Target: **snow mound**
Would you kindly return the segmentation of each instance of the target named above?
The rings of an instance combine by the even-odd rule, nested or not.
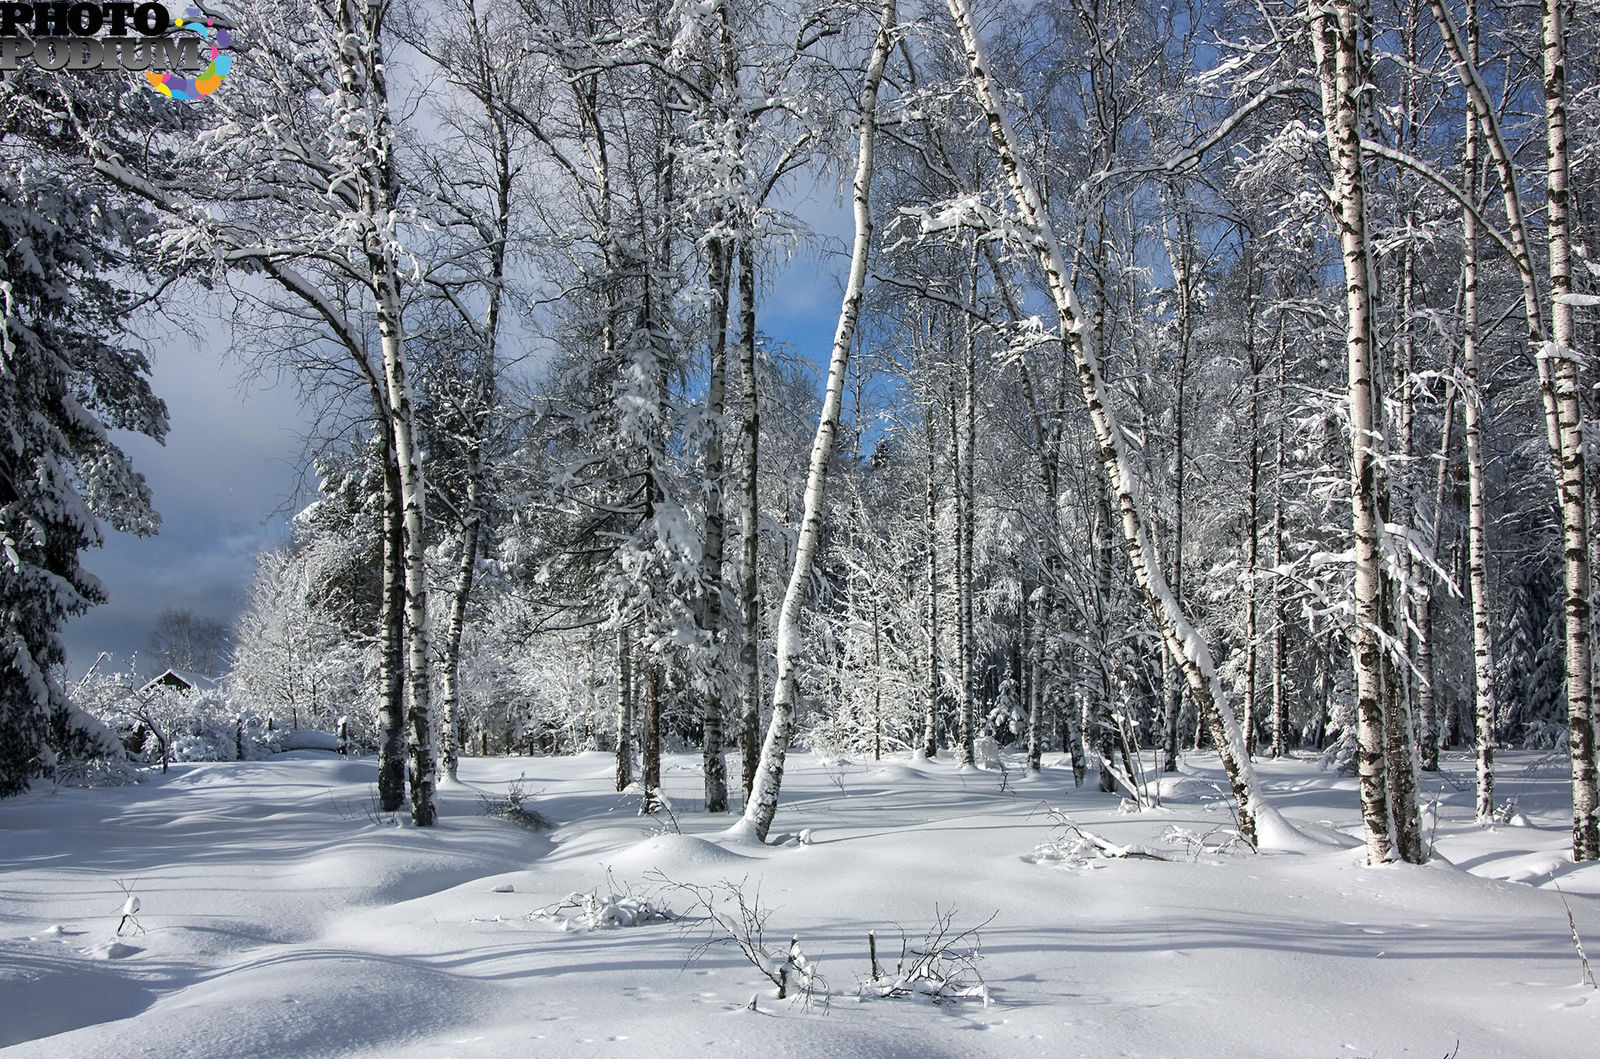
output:
[[[1160,777],[1158,784],[1160,797],[1164,801],[1199,802],[1225,797],[1225,792],[1219,791],[1217,785],[1209,781],[1192,776],[1178,775],[1168,775]]]
[[[680,834],[665,834],[653,836],[622,851],[609,861],[613,868],[633,871],[687,869],[745,861],[749,858],[700,837]]]
[[[1482,873],[1507,881],[1537,885],[1543,885],[1572,865],[1571,857],[1566,851],[1554,852],[1537,852],[1501,860]]]
[[[0,1020],[0,1049],[94,1025],[133,1017],[152,1005],[156,995],[142,984],[128,979],[115,968],[84,964],[81,958],[58,945],[27,948],[13,945],[0,966],[0,997],[4,998],[5,1017]]]
[[[873,780],[888,785],[898,785],[908,783],[923,783],[929,778],[926,772],[910,765],[898,763],[890,763],[874,769],[866,775]]]

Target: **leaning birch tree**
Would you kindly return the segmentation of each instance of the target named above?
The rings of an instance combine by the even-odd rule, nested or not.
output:
[[[1117,518],[1130,564],[1164,643],[1176,658],[1218,750],[1236,800],[1242,837],[1255,846],[1264,838],[1274,842],[1288,841],[1293,831],[1267,801],[1246,753],[1242,731],[1229,705],[1207,643],[1174,598],[1155,547],[1124,433],[1112,406],[1099,358],[1087,336],[1091,325],[1080,306],[1052,224],[1032,178],[1022,164],[1014,130],[1004,110],[967,0],[946,0],[965,54],[971,91],[986,120],[1012,200],[1019,213],[1022,228],[1042,270],[1058,317],[1063,340],[1070,348],[1095,435],[1101,466],[1117,503]],[[1262,824],[1270,825],[1271,834],[1260,834]]]
[[[764,842],[775,817],[786,755],[795,734],[798,691],[797,670],[802,650],[800,620],[807,587],[822,534],[826,482],[840,424],[845,377],[865,289],[873,225],[870,202],[879,90],[895,38],[896,0],[883,0],[875,41],[864,75],[860,97],[858,156],[853,182],[854,236],[850,267],[830,356],[825,395],[812,448],[803,501],[803,514],[791,572],[779,611],[776,638],[776,675],[772,712],[750,796],[741,821],[734,827],[747,830]]]

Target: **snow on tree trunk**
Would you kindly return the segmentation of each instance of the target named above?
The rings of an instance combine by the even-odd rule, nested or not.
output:
[[[1510,246],[1521,282],[1530,347],[1535,359],[1562,529],[1565,602],[1566,685],[1573,798],[1573,854],[1576,861],[1600,859],[1600,801],[1596,788],[1595,735],[1593,728],[1587,506],[1578,369],[1572,352],[1572,313],[1563,300],[1571,291],[1563,41],[1559,4],[1544,3],[1544,78],[1547,142],[1547,219],[1552,295],[1556,304],[1547,336],[1528,229],[1517,185],[1514,160],[1505,142],[1488,91],[1475,60],[1443,0],[1429,1],[1498,175],[1507,214]]]
[[[1030,616],[1033,606],[1032,594],[1024,582],[1019,607],[1019,619],[1023,674],[1022,689],[1028,720],[1028,766],[1031,772],[1039,772],[1042,764],[1043,738],[1043,714],[1039,683],[1039,647],[1041,639],[1036,618]]]
[[[1351,634],[1356,683],[1359,781],[1368,865],[1387,861],[1391,850],[1391,828],[1385,762],[1381,643],[1381,565],[1378,507],[1377,399],[1370,328],[1369,250],[1366,231],[1359,95],[1363,88],[1357,32],[1359,16],[1350,0],[1336,0],[1331,6],[1314,11],[1311,31],[1321,87],[1322,106],[1333,181],[1332,196],[1346,280],[1346,345],[1348,365],[1348,403],[1352,452],[1351,491],[1354,568],[1354,627]]]
[[[412,822],[419,827],[436,823],[437,752],[430,703],[429,633],[427,611],[428,582],[425,544],[426,507],[421,448],[416,444],[411,382],[405,344],[399,261],[398,188],[393,127],[389,111],[382,39],[383,8],[358,9],[352,4],[341,6],[340,78],[351,120],[349,135],[360,138],[353,152],[366,170],[360,184],[360,229],[371,282],[399,478],[404,557],[409,737],[409,778]]]
[[[738,247],[740,306],[740,340],[739,355],[744,408],[741,436],[742,458],[739,483],[741,548],[739,593],[741,629],[739,676],[741,710],[740,735],[742,792],[745,805],[749,806],[758,762],[761,704],[758,642],[760,637],[758,444],[759,440],[758,392],[755,365],[756,337],[755,285],[756,277],[753,231],[742,234]]]
[[[925,541],[927,618],[926,631],[928,646],[923,719],[922,747],[924,756],[931,760],[937,754],[937,718],[939,698],[939,621],[938,598],[939,594],[936,471],[934,432],[931,402],[923,410],[926,441],[926,481],[923,528]]]
[[[1271,594],[1273,617],[1273,633],[1271,666],[1272,738],[1272,756],[1279,759],[1287,754],[1288,730],[1288,706],[1285,686],[1286,625],[1281,577],[1274,575],[1272,582]],[[1283,417],[1280,404],[1274,451],[1274,504],[1272,530],[1274,571],[1281,567],[1285,560],[1285,542],[1283,520],[1283,486],[1285,455]],[[1278,391],[1282,395],[1286,339],[1280,331],[1277,365]]]
[[[644,794],[641,813],[653,813],[658,808],[661,779],[661,746],[660,735],[662,676],[660,664],[652,660],[645,662],[645,709],[643,731],[642,765]]]
[[[405,581],[403,528],[398,466],[393,456],[393,433],[383,427],[383,460],[382,595],[380,619],[380,672],[378,797],[381,811],[394,813],[402,807],[405,794]],[[386,399],[379,399],[380,424],[388,419]]]
[[[1575,357],[1568,168],[1563,10],[1562,0],[1543,0],[1543,74],[1547,143],[1547,221],[1551,302],[1551,342],[1544,352],[1554,362],[1550,376],[1560,433],[1558,494],[1562,511],[1565,564],[1566,667],[1573,810],[1573,859],[1578,862],[1600,859],[1600,792],[1597,788],[1596,737],[1592,707],[1591,620],[1587,503],[1580,378]]]
[[[971,584],[968,579],[965,558],[968,497],[964,482],[965,463],[962,451],[964,435],[958,413],[954,384],[946,388],[949,433],[948,460],[951,493],[954,500],[951,547],[954,563],[956,650],[954,673],[956,684],[956,729],[953,749],[956,765],[969,768],[973,762],[973,708],[970,677],[972,640],[971,617]],[[947,336],[953,346],[952,328],[947,327]]]
[[[391,425],[399,474],[403,529],[409,733],[409,781],[412,822],[418,826],[432,826],[436,821],[437,757],[430,708],[430,685],[427,607],[427,573],[424,535],[425,497],[419,448],[415,444],[409,375],[403,345],[397,284],[388,279],[380,281],[378,322],[393,419]]]
[[[975,713],[977,690],[977,648],[974,623],[974,595],[973,554],[975,530],[976,480],[976,394],[976,341],[970,316],[963,319],[963,381],[961,461],[958,484],[961,498],[958,508],[957,560],[960,583],[962,660],[961,673],[962,681],[957,754],[958,764],[972,764],[974,759]]]
[[[967,0],[946,0],[964,47],[974,97],[985,114],[1012,197],[1030,234],[1059,317],[1062,330],[1077,362],[1078,377],[1094,428],[1103,470],[1116,497],[1128,556],[1162,639],[1175,652],[1199,711],[1211,730],[1238,805],[1241,834],[1253,845],[1261,841],[1275,844],[1293,841],[1294,831],[1267,802],[1244,750],[1242,734],[1219,681],[1209,648],[1173,597],[1152,540],[1123,433],[1113,411],[1097,355],[1085,342],[1086,322],[1068,279],[1069,273],[1043,204],[1017,153],[1013,133],[993,83]]]
[[[633,782],[632,765],[632,736],[633,720],[632,697],[632,662],[628,629],[624,626],[616,630],[616,677],[617,681],[615,787],[618,792],[624,791]]]
[[[1468,577],[1472,621],[1475,695],[1474,724],[1476,751],[1476,817],[1483,823],[1492,819],[1494,808],[1493,750],[1496,709],[1494,683],[1494,656],[1488,582],[1487,523],[1482,432],[1483,390],[1479,383],[1477,242],[1477,217],[1471,209],[1462,210],[1464,247],[1462,284],[1464,401],[1463,410],[1468,479]],[[1465,188],[1469,201],[1477,201],[1479,134],[1474,107],[1469,101],[1464,158]],[[1475,4],[1469,4],[1467,32],[1470,62],[1477,62],[1477,29]]]
[[[724,464],[722,439],[725,379],[726,334],[729,300],[728,249],[724,238],[709,239],[711,304],[709,316],[710,346],[710,373],[707,398],[705,457],[706,509],[701,575],[704,600],[701,615],[702,634],[706,635],[710,664],[701,704],[703,774],[705,811],[718,813],[728,811],[726,768],[723,753],[723,719],[724,670],[721,659],[724,530],[723,495]]]
[[[846,368],[864,293],[873,225],[870,207],[878,93],[894,36],[895,0],[884,0],[872,53],[862,86],[858,162],[853,183],[855,232],[851,264],[832,347],[825,394],[807,476],[802,520],[792,570],[779,614],[776,650],[777,675],[772,712],[752,792],[741,823],[764,842],[775,816],[786,754],[793,740],[798,690],[795,670],[802,650],[800,619],[806,588],[822,531],[824,490],[839,425]]]
[[[442,720],[441,761],[445,776],[452,783],[457,782],[460,735],[459,707],[460,689],[460,649],[464,630],[467,605],[472,591],[482,517],[480,505],[481,452],[475,440],[468,444],[466,473],[465,521],[460,534],[458,561],[455,582],[452,591],[441,675]]]

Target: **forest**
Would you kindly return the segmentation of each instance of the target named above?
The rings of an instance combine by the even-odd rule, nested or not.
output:
[[[903,752],[970,765],[1006,750],[1068,755],[1076,782],[1129,798],[1190,752],[1217,754],[1245,843],[1271,847],[1286,831],[1252,764],[1308,750],[1357,779],[1368,862],[1426,858],[1419,783],[1451,748],[1474,750],[1477,818],[1496,819],[1496,748],[1556,749],[1570,764],[1573,860],[1600,860],[1594,713],[1598,475],[1587,470],[1600,334],[1600,23],[1594,2],[1054,0],[977,5],[967,0],[241,0],[191,10],[227,75],[189,102],[151,75],[17,63],[0,74],[0,539],[0,795],[44,779],[113,777],[147,732],[199,759],[244,757],[288,730],[332,730],[378,756],[377,801],[427,827],[463,756],[605,751],[644,812],[657,810],[663,748],[702,754],[704,806],[768,837],[791,750],[856,760]],[[150,701],[123,675],[64,676],[61,627],[102,599],[92,549],[106,530],[157,533],[159,506],[116,439],[167,429],[147,354],[194,324],[194,305],[224,324],[243,369],[297,386],[318,425],[307,451],[319,493],[259,565],[216,692]],[[822,259],[838,312],[811,329],[775,324],[775,302]],[[844,238],[813,229],[817,199],[847,203]]]

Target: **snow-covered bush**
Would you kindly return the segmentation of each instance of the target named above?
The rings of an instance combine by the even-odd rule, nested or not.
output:
[[[153,766],[171,762],[258,759],[280,751],[284,730],[265,715],[243,711],[237,703],[219,691],[160,687],[139,691],[136,678],[124,673],[90,674],[73,690],[75,698],[87,715],[85,731],[97,724],[131,762]]]
[[[63,708],[56,711],[51,722],[53,747],[45,748],[42,762],[46,767],[46,774],[55,782],[69,786],[115,786],[137,781],[136,773],[130,766],[122,744],[115,734],[101,719],[85,708],[72,695]]]
[[[936,911],[935,920],[922,939],[914,945],[902,932],[900,954],[893,971],[886,971],[878,965],[876,934],[869,934],[871,961],[870,977],[862,982],[859,991],[861,996],[885,999],[896,998],[924,998],[936,1004],[964,999],[977,999],[986,1007],[991,1003],[990,992],[977,967],[982,958],[980,932],[994,917],[977,926],[958,931],[953,927],[955,911]]]
[[[529,917],[556,920],[564,931],[589,931],[641,926],[649,923],[672,921],[678,918],[672,911],[649,895],[636,895],[630,892],[616,893],[616,884],[608,872],[606,885],[584,892],[573,892],[554,904],[534,911]]]

